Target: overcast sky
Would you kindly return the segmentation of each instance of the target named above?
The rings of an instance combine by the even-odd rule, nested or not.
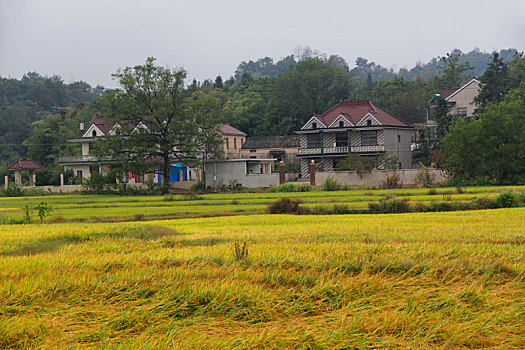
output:
[[[297,46],[307,46],[328,54],[339,54],[352,66],[359,55],[389,68],[411,67],[418,61],[424,62],[457,48],[467,52],[478,46],[483,52],[514,47],[521,51],[525,50],[525,0],[358,0],[191,0],[0,0],[0,76],[20,78],[27,71],[35,71],[47,75],[58,74],[67,82],[82,80],[94,85],[117,86],[110,76],[117,68],[143,63],[148,56],[156,56],[158,64],[185,68],[191,78],[202,80],[222,74],[223,78],[231,76],[240,61],[269,56],[277,60],[292,53]]]

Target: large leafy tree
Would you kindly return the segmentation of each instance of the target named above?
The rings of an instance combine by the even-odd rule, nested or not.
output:
[[[441,89],[459,87],[468,81],[472,76],[474,69],[468,61],[461,63],[460,60],[462,53],[461,51],[457,49],[440,58],[441,66],[439,66],[440,73],[441,73],[437,80],[438,85]]]
[[[199,165],[202,146],[209,142],[211,135],[217,139],[219,119],[213,115],[220,110],[221,102],[218,98],[211,96],[195,96],[195,91],[186,89],[184,83],[186,72],[182,69],[173,69],[156,66],[154,58],[149,57],[144,64],[120,69],[113,75],[119,82],[123,90],[112,91],[101,102],[106,116],[116,123],[115,133],[102,139],[96,150],[97,155],[121,160],[124,170],[133,169],[144,171],[146,167],[152,168],[151,163],[160,165],[164,180],[163,192],[169,191],[169,174],[171,162],[175,162],[194,167]]]
[[[444,148],[448,153],[447,165],[456,179],[467,182],[479,181],[503,184],[525,183],[525,84],[523,81],[518,88],[509,92],[500,104],[488,104],[479,115],[477,120],[470,121],[459,118],[451,127],[449,132],[443,140]]]
[[[510,79],[508,66],[498,54],[500,53],[494,52],[492,59],[481,79],[481,88],[479,93],[474,100],[479,107],[483,107],[490,103],[500,103],[509,89]]]
[[[287,134],[302,127],[307,120],[314,113],[320,114],[339,101],[350,96],[352,82],[350,74],[344,69],[329,64],[318,58],[308,58],[276,78],[270,91],[270,102],[271,114],[280,118],[274,118],[267,127],[268,132],[276,134]]]

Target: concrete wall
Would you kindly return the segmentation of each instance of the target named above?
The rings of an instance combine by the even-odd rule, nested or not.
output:
[[[315,177],[317,186],[321,186],[328,177],[330,177],[336,180],[343,185],[382,185],[382,180],[386,179],[386,175],[392,172],[381,170],[375,170],[368,174],[364,174],[362,178],[354,172],[342,172],[338,171],[332,172],[317,172]],[[405,170],[401,170],[397,172],[400,176],[400,180],[401,184],[406,185],[416,184],[416,177],[422,171],[417,169],[407,169]],[[434,178],[434,183],[438,183],[447,179],[447,175],[443,171],[435,169],[428,169]]]
[[[273,186],[279,185],[279,173],[271,174],[246,174],[246,163],[241,161],[242,162],[217,162],[214,166],[213,162],[206,165],[206,186],[218,187],[223,185],[228,186],[236,184],[251,188]],[[214,175],[215,174],[216,178],[214,181]]]
[[[66,169],[72,169],[76,177],[77,174],[77,171],[82,171],[82,177],[85,179],[89,178],[91,175],[90,169],[90,165],[69,165],[65,166]]]
[[[66,185],[62,186],[23,186],[20,188],[25,189],[34,189],[52,192],[53,193],[68,193],[78,191],[82,190],[81,189],[81,185]]]

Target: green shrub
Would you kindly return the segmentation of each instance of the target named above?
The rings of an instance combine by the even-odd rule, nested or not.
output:
[[[336,180],[331,177],[327,177],[325,181],[324,182],[322,187],[324,191],[336,191],[341,190],[342,187],[340,183]]]
[[[497,205],[501,208],[506,208],[517,207],[521,205],[521,201],[523,200],[519,197],[521,197],[518,193],[512,192],[508,191],[510,192],[505,192],[500,194],[496,199]]]
[[[406,213],[412,211],[409,201],[409,199],[404,199],[394,198],[392,199],[383,199],[376,203],[369,203],[369,211],[377,213]]]
[[[433,202],[425,206],[423,211],[428,212],[434,212],[453,211],[458,209],[456,208],[455,203],[445,202]]]
[[[499,207],[499,206],[496,200],[485,197],[480,197],[482,198],[478,198],[471,201],[471,209],[473,210],[490,209],[494,209]]]
[[[47,203],[45,202],[41,202],[36,208],[37,212],[37,216],[39,217],[41,223],[53,210],[52,208],[48,207]]]
[[[287,198],[282,198],[277,201],[268,205],[268,210],[270,214],[309,214],[309,209],[305,207],[301,207],[300,204],[303,202],[299,200],[295,200]]]
[[[325,206],[317,206],[311,210],[311,214],[320,215],[342,214],[346,214],[355,213],[356,211],[349,208],[348,205],[344,204],[336,204],[331,207]]]

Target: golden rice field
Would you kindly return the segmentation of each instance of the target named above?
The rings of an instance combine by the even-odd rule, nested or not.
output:
[[[456,188],[425,189],[363,190],[337,191],[332,192],[320,191],[288,193],[221,193],[190,196],[175,195],[166,197],[160,196],[142,196],[64,195],[33,197],[20,197],[16,198],[0,197],[0,223],[23,218],[25,205],[33,209],[41,202],[45,202],[54,210],[45,221],[52,222],[74,221],[79,222],[102,222],[167,219],[229,215],[265,214],[269,204],[283,197],[299,199],[304,202],[304,206],[311,208],[332,208],[336,205],[345,205],[351,210],[366,210],[369,203],[376,202],[383,198],[397,197],[409,199],[413,203],[425,203],[446,201],[457,202],[467,202],[480,197],[491,198],[506,190],[525,191],[525,186],[508,186],[506,187],[472,187],[464,188],[462,193],[455,193]],[[38,220],[33,212],[33,220]]]
[[[358,349],[525,349],[525,208],[476,211],[386,215],[261,215],[182,219],[144,222],[0,225],[0,348],[92,348],[191,349],[195,348]],[[248,256],[240,261],[234,260],[233,247],[234,242],[247,242]]]

